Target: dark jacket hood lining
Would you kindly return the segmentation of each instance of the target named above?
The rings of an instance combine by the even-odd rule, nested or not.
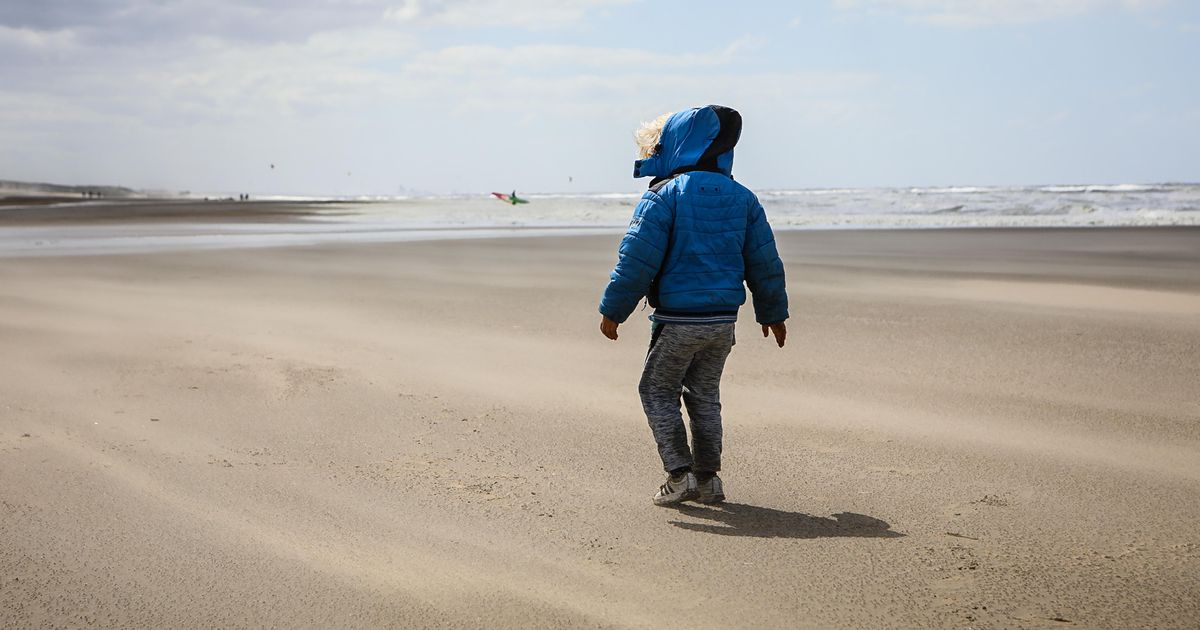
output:
[[[680,174],[695,171],[704,171],[720,173],[732,177],[730,172],[719,167],[718,160],[722,155],[733,150],[739,140],[742,127],[742,119],[739,112],[729,107],[718,105],[709,105],[705,108],[712,110],[717,117],[718,131],[716,136],[694,164],[680,165],[668,174],[656,176],[649,184],[649,188],[655,189],[665,182]],[[635,165],[635,176],[640,176],[639,169],[640,160]],[[661,154],[657,154],[649,159],[656,159]],[[692,116],[699,115],[697,110]]]

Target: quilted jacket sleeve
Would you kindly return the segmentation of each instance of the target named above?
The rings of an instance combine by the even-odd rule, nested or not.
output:
[[[618,259],[600,303],[599,310],[603,316],[622,324],[645,295],[663,263],[673,221],[672,210],[661,195],[649,190],[636,207],[628,229],[619,247]]]
[[[743,250],[746,283],[752,294],[756,320],[759,324],[769,324],[782,322],[789,317],[783,264],[778,254],[773,233],[765,215],[763,207],[756,198],[751,201],[750,218]]]

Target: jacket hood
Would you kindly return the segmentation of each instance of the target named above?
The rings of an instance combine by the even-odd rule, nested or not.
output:
[[[689,171],[705,171],[718,172],[731,177],[734,148],[740,137],[742,122],[740,114],[734,109],[716,104],[680,111],[670,116],[664,125],[656,153],[648,158],[635,161],[634,178],[646,177],[667,178]]]

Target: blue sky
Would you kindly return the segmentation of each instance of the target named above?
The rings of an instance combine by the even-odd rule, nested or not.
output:
[[[400,192],[633,191],[645,185],[630,177],[633,126],[664,111],[715,102],[739,108],[747,122],[734,171],[740,180],[756,188],[1200,181],[1200,3],[1177,0],[841,0],[754,3],[573,0],[396,0],[286,1],[16,0],[0,7],[0,178],[77,183],[113,183],[154,189],[299,194],[395,194]]]

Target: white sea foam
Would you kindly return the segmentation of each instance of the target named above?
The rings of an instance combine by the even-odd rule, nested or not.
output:
[[[771,197],[776,196],[780,197],[795,196],[813,196],[836,195],[853,193],[864,189],[832,188],[828,189],[807,189],[785,190],[766,190],[759,193],[759,197],[766,196]]]
[[[1040,191],[1054,193],[1122,193],[1153,192],[1163,190],[1164,186],[1135,184],[1118,184],[1116,185],[1067,185],[1045,186],[1036,189]]]
[[[968,194],[990,192],[995,189],[979,187],[960,186],[962,187],[945,187],[923,188],[911,188],[907,191],[914,194]]]

